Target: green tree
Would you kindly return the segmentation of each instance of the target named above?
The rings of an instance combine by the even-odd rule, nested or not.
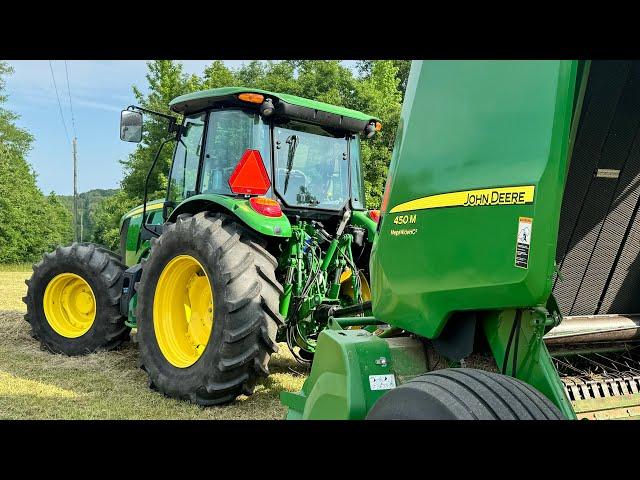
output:
[[[33,138],[28,132],[19,128],[15,125],[15,121],[20,117],[17,114],[2,107],[7,100],[7,96],[5,93],[6,82],[5,77],[13,72],[12,68],[5,62],[0,62],[0,144],[10,151],[22,156],[26,155],[30,149]]]
[[[119,222],[123,214],[134,207],[139,203],[139,199],[130,197],[124,190],[120,190],[115,194],[105,198],[96,206],[93,216],[93,241],[97,243],[101,244],[114,251],[118,251],[119,247]]]
[[[348,106],[355,91],[355,81],[352,72],[339,61],[335,60],[324,61],[322,60],[305,60],[297,62],[296,68],[298,73],[297,81],[298,85],[298,94],[303,97],[340,106]]]
[[[82,232],[81,240],[86,241],[93,241],[95,225],[94,226],[95,213],[98,206],[104,199],[115,194],[119,190],[113,189],[93,189],[86,192],[79,193],[78,198],[78,207],[82,223],[81,234]],[[58,197],[67,209],[71,212],[73,211],[73,195],[68,195]]]
[[[411,64],[411,60],[390,60],[398,70],[396,75],[398,79],[398,88],[403,96],[406,90]],[[356,63],[356,68],[358,71],[360,76],[367,77],[370,75],[375,61],[371,60],[361,60]]]
[[[356,93],[353,98],[352,108],[364,111],[376,116],[381,119],[382,129],[371,141],[362,141],[362,154],[364,170],[366,199],[368,208],[376,208],[380,205],[385,182],[398,124],[403,96],[399,86],[401,80],[398,76],[398,66],[392,61],[377,60],[372,61],[362,77],[356,84]]]
[[[257,88],[261,88],[263,84],[263,80],[265,76],[265,63],[260,61],[255,60],[244,65],[238,70],[234,72],[235,82],[238,86]]]
[[[399,90],[402,92],[403,98],[406,91],[406,88],[410,71],[411,64],[411,60],[393,60],[394,65],[398,68],[397,77],[399,81],[398,86]]]
[[[267,64],[260,88],[271,91],[287,93],[295,95],[299,95],[300,92],[298,83],[295,77],[295,64],[291,61],[283,61],[277,62],[269,61]]]
[[[202,84],[202,88],[208,89],[233,86],[236,81],[233,73],[226,66],[222,61],[216,60],[204,70],[204,76]]]
[[[54,192],[50,192],[45,201],[42,216],[43,221],[40,225],[45,242],[43,251],[34,251],[34,255],[38,257],[44,252],[53,250],[56,246],[67,244],[71,242],[73,238],[73,220],[71,212],[68,211],[60,199]]]
[[[12,73],[11,66],[0,61],[0,263],[35,261],[46,251],[51,250],[60,244],[69,243],[72,237],[72,225],[70,213],[53,193],[46,197],[37,187],[35,174],[25,158],[30,149],[33,138],[28,132],[16,126],[15,121],[19,118],[17,114],[2,107],[7,99],[5,92],[5,76]]]

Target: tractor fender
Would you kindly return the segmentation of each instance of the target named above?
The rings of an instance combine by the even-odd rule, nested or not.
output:
[[[175,222],[177,216],[183,213],[189,213],[194,214],[203,211],[208,211],[226,213],[237,217],[243,224],[261,234],[268,236],[286,238],[291,237],[292,232],[290,223],[288,219],[285,215],[278,217],[268,217],[258,213],[251,208],[248,198],[239,198],[216,194],[199,194],[190,197],[181,202],[171,213],[167,220],[169,222]]]
[[[143,205],[138,205],[123,215],[120,221],[120,233],[119,231],[120,243],[119,250],[124,263],[129,267],[139,263],[141,259],[147,255],[150,247],[148,238],[143,238],[142,219],[143,209]],[[157,199],[147,203],[147,215],[153,214],[152,220],[152,224],[157,225],[163,222],[162,216],[157,214],[162,208],[164,199]]]

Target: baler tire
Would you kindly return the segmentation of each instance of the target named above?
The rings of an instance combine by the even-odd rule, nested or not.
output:
[[[534,388],[518,379],[508,376],[486,371],[468,368],[450,368],[433,371],[414,378],[383,395],[374,405],[367,415],[367,420],[415,419],[426,420],[559,420],[564,418],[559,409],[548,399]]]
[[[27,294],[23,299],[27,309],[24,319],[30,324],[32,337],[40,341],[42,348],[54,353],[60,353],[71,356],[82,355],[99,351],[113,350],[129,339],[130,328],[126,326],[119,310],[119,304],[122,291],[123,273],[126,268],[117,256],[108,250],[95,244],[75,243],[69,246],[62,246],[51,252],[46,253],[41,261],[33,265],[33,275],[24,282],[28,285]],[[66,337],[55,331],[45,314],[44,297],[47,286],[58,275],[66,273],[76,274],[90,285],[95,301],[95,317],[88,331],[80,336],[73,338]]]
[[[221,213],[201,212],[194,215],[181,213],[174,223],[167,223],[161,237],[152,240],[151,253],[144,264],[138,292],[137,317],[140,366],[147,374],[151,385],[166,396],[190,401],[203,407],[233,402],[240,394],[251,395],[259,379],[269,376],[268,365],[271,354],[277,351],[276,334],[282,319],[279,313],[279,304],[282,288],[275,275],[277,260],[263,246],[260,239],[233,217]],[[162,272],[169,262],[181,255],[191,256],[199,262],[208,277],[213,297],[213,325],[206,346],[195,362],[185,367],[175,366],[162,352],[155,331],[153,310],[155,293]]]

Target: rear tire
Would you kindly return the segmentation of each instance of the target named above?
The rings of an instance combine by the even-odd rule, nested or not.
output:
[[[449,368],[435,371],[416,377],[383,395],[373,406],[366,418],[373,420],[412,419],[429,420],[559,420],[564,418],[558,408],[547,398],[531,386],[515,378],[481,370],[466,368]]]
[[[90,353],[101,350],[110,350],[117,347],[129,338],[130,328],[125,325],[119,310],[119,304],[122,287],[123,274],[125,267],[113,253],[97,245],[75,243],[70,246],[58,247],[55,251],[45,254],[42,261],[34,265],[32,277],[24,282],[28,285],[27,295],[22,299],[27,307],[25,319],[32,327],[32,337],[39,339],[43,348],[55,353],[61,353],[72,356]],[[63,335],[54,329],[55,322],[50,312],[48,320],[44,307],[45,293],[52,280],[61,275],[76,275],[89,286],[94,298],[95,317],[87,331],[79,336],[71,337]]]
[[[176,223],[166,225],[163,235],[152,241],[151,253],[144,265],[138,292],[137,319],[141,368],[147,372],[151,386],[168,396],[188,400],[203,406],[222,404],[232,401],[240,394],[250,395],[259,379],[267,376],[270,355],[278,350],[276,335],[278,327],[282,320],[278,312],[282,288],[275,276],[277,261],[251,232],[230,216],[201,212],[195,215],[183,214],[178,216]],[[178,367],[163,354],[154,326],[154,305],[157,287],[163,270],[178,256],[191,257],[199,263],[208,278],[213,298],[213,325],[205,347],[195,362],[188,366]],[[178,291],[171,290],[170,297],[181,298]]]

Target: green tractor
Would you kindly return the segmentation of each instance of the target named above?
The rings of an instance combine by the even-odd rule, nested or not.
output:
[[[34,266],[25,301],[33,335],[50,352],[77,355],[115,348],[129,338],[131,329],[137,329],[141,368],[148,374],[150,386],[169,396],[189,400],[200,405],[222,404],[252,393],[258,380],[269,375],[268,362],[280,342],[286,342],[297,361],[309,365],[313,359],[318,336],[334,313],[345,310],[354,315],[364,315],[369,307],[368,264],[379,212],[366,209],[360,154],[360,138],[371,138],[381,127],[379,119],[356,111],[288,95],[254,89],[227,87],[187,94],[174,99],[169,106],[179,117],[132,106],[121,113],[121,140],[141,142],[143,134],[143,111],[167,121],[167,138],[158,151],[151,172],[164,145],[176,141],[165,199],[147,202],[146,184],[144,203],[122,216],[119,254],[88,242],[59,247]]]
[[[603,419],[640,418],[640,61],[436,61],[412,63],[370,262],[372,316],[355,317],[346,309],[332,312],[326,329],[319,334],[311,373],[299,393],[281,392],[290,419]],[[348,329],[354,326],[376,326],[380,329]]]

